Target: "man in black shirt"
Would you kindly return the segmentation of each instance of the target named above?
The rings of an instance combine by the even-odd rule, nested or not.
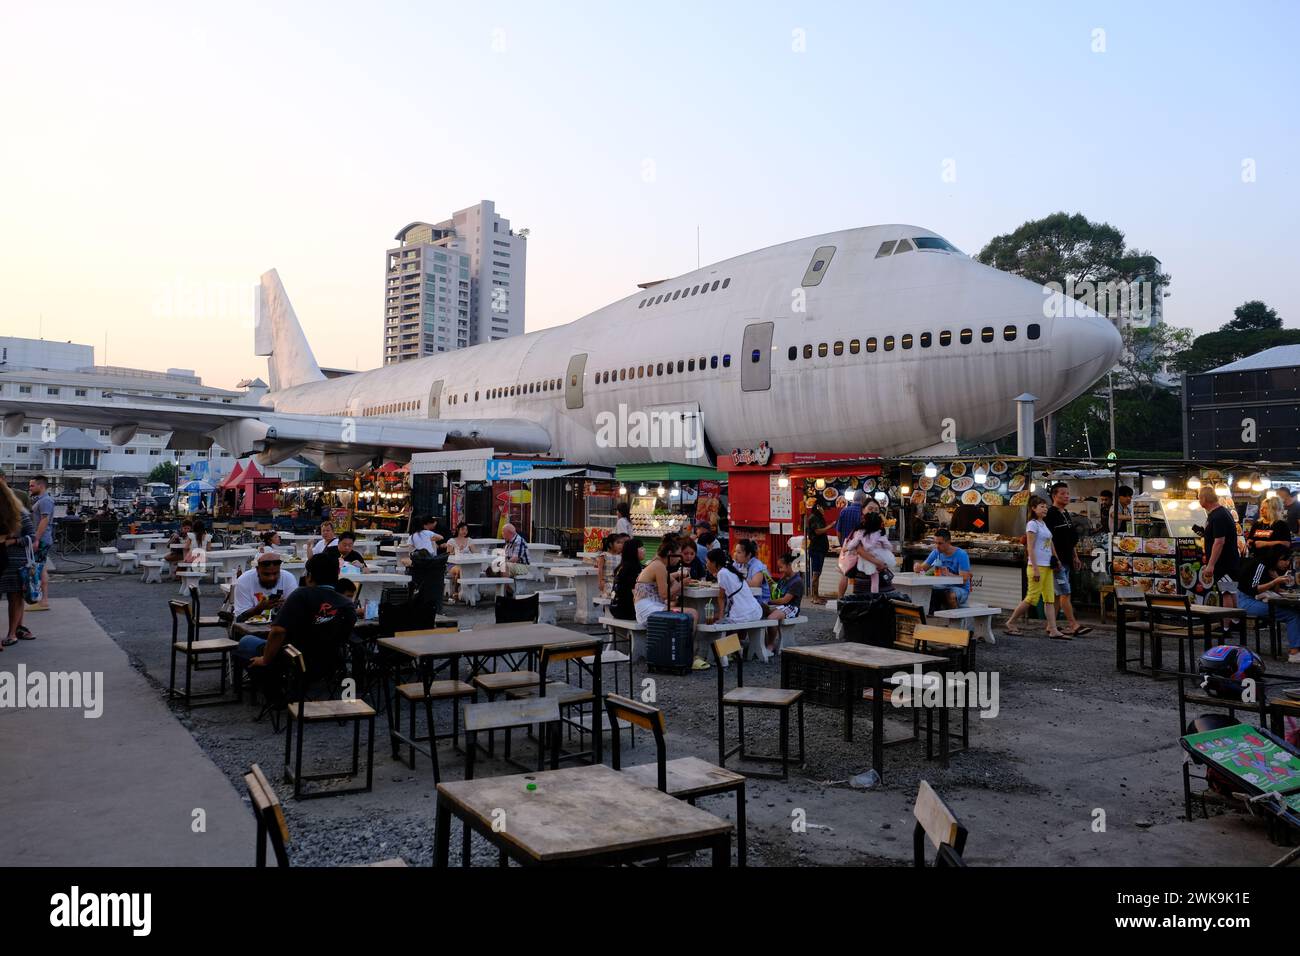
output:
[[[334,589],[340,575],[337,556],[322,554],[314,556],[307,562],[303,584],[287,597],[275,618],[260,653],[249,661],[250,667],[264,666],[273,662],[284,644],[291,643],[311,662],[313,653],[328,653],[347,637],[356,621],[356,613],[353,604]]]
[[[1283,502],[1284,510],[1283,518],[1286,522],[1292,536],[1300,536],[1300,502],[1290,488],[1284,487],[1279,490],[1279,496]]]
[[[1198,499],[1206,514],[1204,537],[1205,571],[1209,572],[1207,576],[1217,584],[1222,596],[1222,606],[1236,607],[1237,583],[1236,579],[1239,557],[1236,523],[1231,513],[1219,503],[1218,495],[1209,483],[1200,488]]]
[[[1080,626],[1076,620],[1071,601],[1071,572],[1080,570],[1082,566],[1077,554],[1078,535],[1067,509],[1070,498],[1069,486],[1063,482],[1057,482],[1048,490],[1052,504],[1048,510],[1045,523],[1051,532],[1056,554],[1062,566],[1055,573],[1053,583],[1059,606],[1068,623],[1063,633],[1073,636],[1084,635],[1093,629],[1089,626]]]

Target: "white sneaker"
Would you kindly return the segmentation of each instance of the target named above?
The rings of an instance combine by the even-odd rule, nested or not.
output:
[[[702,658],[697,657],[694,661],[693,666],[693,670],[703,670],[710,669],[711,665]]]
[[[1292,650],[1289,654],[1288,659],[1288,663],[1300,663],[1300,650]]]

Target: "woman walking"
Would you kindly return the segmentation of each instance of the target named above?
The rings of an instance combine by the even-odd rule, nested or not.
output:
[[[1030,519],[1026,526],[1027,552],[1027,574],[1028,580],[1025,598],[1015,609],[1004,627],[1005,633],[1019,637],[1023,632],[1016,627],[1016,622],[1026,615],[1041,599],[1045,607],[1048,637],[1062,640],[1071,640],[1070,636],[1059,630],[1056,624],[1054,577],[1053,569],[1059,565],[1050,530],[1045,523],[1049,502],[1034,495],[1029,501],[1028,508]]]
[[[26,565],[28,547],[35,535],[35,525],[28,510],[24,508],[5,482],[0,477],[0,550],[4,563],[0,570],[0,592],[6,595],[8,603],[7,634],[0,642],[0,650],[14,644],[20,639],[32,639],[30,633],[22,624],[25,607],[21,569]]]

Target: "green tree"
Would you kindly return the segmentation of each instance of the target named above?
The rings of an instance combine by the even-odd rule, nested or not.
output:
[[[1123,330],[1124,350],[1116,369],[1116,376],[1120,386],[1134,393],[1142,401],[1152,401],[1157,393],[1167,390],[1162,380],[1175,365],[1178,358],[1190,348],[1193,338],[1191,330],[1161,324],[1149,327],[1131,327]]]
[[[992,238],[976,256],[980,262],[1042,284],[1056,283],[1065,289],[1085,283],[1097,284],[1130,282],[1140,278],[1155,285],[1155,294],[1161,295],[1171,278],[1156,268],[1157,259],[1150,252],[1126,248],[1124,232],[1107,223],[1094,223],[1079,213],[1057,212],[1038,220],[1025,222],[1013,232]]]
[[[1282,328],[1282,321],[1275,310],[1259,300],[1251,300],[1234,309],[1234,319],[1224,325],[1220,331],[1229,332],[1250,332]]]
[[[163,482],[174,488],[177,486],[177,480],[178,474],[176,465],[172,462],[162,462],[154,467],[149,474],[147,480],[149,482]]]

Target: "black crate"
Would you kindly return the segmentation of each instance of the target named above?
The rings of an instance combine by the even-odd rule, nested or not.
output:
[[[843,668],[827,664],[817,660],[790,654],[783,665],[787,668],[788,688],[803,690],[805,700],[812,703],[842,709],[849,673]]]

